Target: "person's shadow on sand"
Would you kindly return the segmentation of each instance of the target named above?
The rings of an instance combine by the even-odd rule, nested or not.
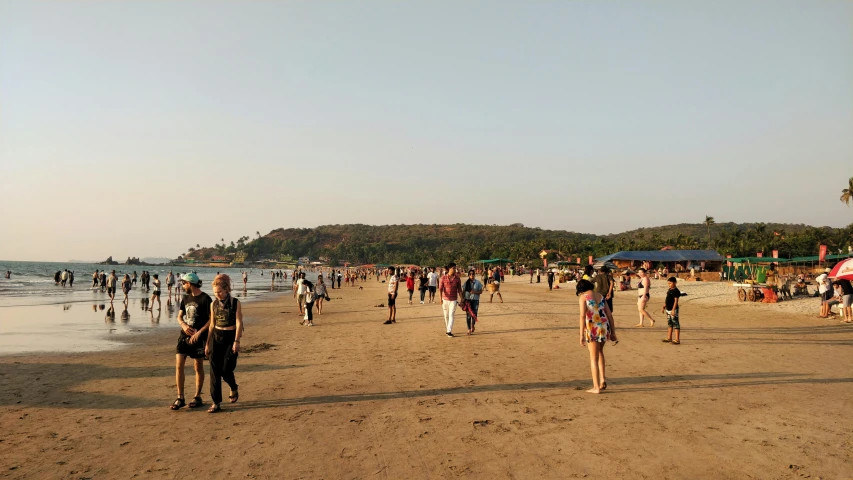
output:
[[[150,378],[156,378],[159,385],[163,381],[174,382],[175,370],[174,366],[153,367],[115,367],[97,364],[51,363],[32,363],[14,362],[3,364],[0,376],[0,405],[10,406],[107,409],[125,409],[163,406],[163,399],[127,396],[116,393],[81,391],[78,386],[91,382],[114,380],[136,380]],[[265,372],[303,367],[303,365],[271,365],[241,364],[238,372]],[[192,388],[192,364],[187,369],[188,387]],[[204,386],[208,385],[208,377]]]

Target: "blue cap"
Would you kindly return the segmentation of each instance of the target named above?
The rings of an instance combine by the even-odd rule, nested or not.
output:
[[[189,283],[193,285],[200,285],[200,280],[198,276],[194,273],[186,273],[182,278],[182,280]]]

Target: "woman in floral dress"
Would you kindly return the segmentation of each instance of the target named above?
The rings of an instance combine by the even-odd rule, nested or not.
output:
[[[594,292],[594,286],[591,281],[581,280],[576,285],[576,294],[579,298],[580,324],[580,346],[588,346],[590,357],[590,365],[593,383],[593,388],[586,391],[597,395],[606,389],[604,345],[608,339],[617,342],[615,331],[616,326],[612,315],[603,296]]]

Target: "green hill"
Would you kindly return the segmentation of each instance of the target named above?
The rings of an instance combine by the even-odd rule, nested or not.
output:
[[[500,257],[525,262],[538,262],[541,250],[551,250],[550,259],[585,258],[589,255],[600,256],[622,250],[652,250],[668,246],[684,249],[708,249],[708,228],[703,224],[684,224],[638,229],[618,234],[600,235],[525,227],[520,224],[506,225],[389,225],[375,226],[359,224],[347,224],[298,229],[277,229],[251,240],[246,236],[235,242],[190,250],[185,257],[202,260],[239,251],[245,252],[249,261],[283,256],[322,258],[334,263],[345,261],[353,263],[387,263],[436,265],[451,261],[463,264],[479,259]],[[781,258],[816,254],[820,244],[827,244],[833,252],[853,243],[853,225],[839,229],[788,224],[745,224],[723,223],[711,226],[711,245],[722,254],[751,255],[763,250],[768,256],[773,249],[779,249]]]

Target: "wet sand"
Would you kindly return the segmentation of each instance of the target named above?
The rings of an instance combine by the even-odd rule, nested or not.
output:
[[[464,316],[457,312],[456,338],[445,338],[440,305],[406,305],[405,290],[401,294],[397,325],[382,325],[387,309],[372,306],[385,301],[384,285],[370,280],[359,289],[329,290],[333,300],[313,327],[301,327],[291,295],[246,304],[247,326],[243,347],[266,343],[273,347],[241,355],[237,371],[242,398],[216,415],[208,415],[208,381],[204,389],[205,409],[169,411],[174,395],[174,349],[178,329],[163,328],[133,338],[138,343],[125,349],[90,353],[13,355],[0,358],[0,476],[11,478],[224,478],[509,478],[850,478],[853,467],[853,420],[847,413],[853,393],[853,327],[754,305],[683,303],[681,346],[663,344],[665,317],[653,328],[635,329],[635,292],[618,293],[615,307],[620,343],[607,346],[608,390],[600,396],[583,392],[591,386],[587,350],[578,345],[576,296],[570,287],[548,293],[546,283],[529,285],[526,276],[502,284],[505,304],[483,302],[477,335],[465,336]],[[658,313],[664,297],[653,292],[650,312]],[[192,393],[193,369],[186,368],[188,395]]]

